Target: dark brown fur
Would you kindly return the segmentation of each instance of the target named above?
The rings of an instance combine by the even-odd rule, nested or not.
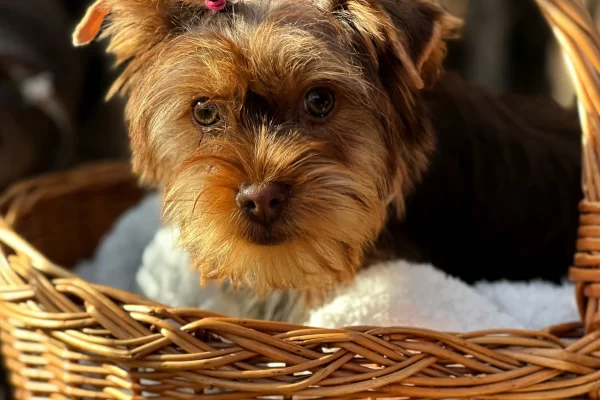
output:
[[[430,159],[431,166],[414,192],[407,200],[405,218],[391,217],[378,242],[379,255],[383,258],[403,257],[415,261],[432,262],[438,267],[469,282],[504,279],[517,280],[543,279],[558,282],[564,278],[574,255],[578,217],[578,204],[582,197],[580,180],[581,136],[576,112],[563,109],[550,99],[525,97],[516,95],[498,95],[466,82],[455,74],[448,73],[433,89],[424,93],[435,129],[438,147]]]
[[[366,254],[404,256],[403,243],[418,251],[418,259],[439,262],[441,268],[461,274],[464,265],[477,266],[481,275],[500,276],[501,262],[491,262],[500,248],[526,265],[544,244],[550,249],[565,248],[566,233],[547,240],[536,230],[517,241],[525,226],[546,227],[544,219],[565,213],[566,222],[558,222],[554,231],[570,232],[576,196],[569,194],[564,202],[554,188],[568,191],[575,187],[577,163],[576,132],[563,140],[571,150],[559,151],[546,123],[517,110],[511,111],[526,118],[502,127],[497,100],[480,101],[485,97],[475,89],[464,92],[466,84],[450,87],[446,77],[438,83],[448,38],[454,37],[458,23],[434,2],[426,0],[258,0],[236,1],[218,14],[204,8],[202,0],[98,0],[95,11],[110,12],[105,36],[110,37],[109,50],[128,65],[114,89],[127,94],[134,169],[145,181],[165,188],[165,219],[180,229],[182,242],[205,277],[247,283],[258,290],[270,288],[309,289],[330,287],[348,281],[365,262]],[[241,184],[264,184],[275,180],[291,185],[292,195],[280,220],[268,229],[250,222],[236,206],[235,198]],[[314,86],[328,86],[337,96],[336,109],[327,119],[315,121],[303,109],[304,92]],[[190,109],[198,98],[207,98],[219,107],[223,122],[207,129],[193,123]],[[545,207],[522,213],[527,222],[513,223],[532,198],[538,201],[552,194]],[[506,205],[497,204],[496,188],[513,192],[528,190],[528,197],[521,200],[505,195]],[[446,198],[448,215],[430,207],[435,196]],[[265,246],[252,239],[260,236],[284,238],[281,244]],[[480,264],[461,262],[471,254],[485,255]],[[531,160],[541,163],[539,169],[528,166]],[[486,218],[492,213],[504,216],[499,220]],[[459,220],[465,223],[464,229],[454,230]],[[489,113],[479,121],[478,111]],[[552,167],[556,163],[567,165],[565,169]],[[504,155],[496,163],[494,152]],[[553,262],[565,259],[563,252]]]

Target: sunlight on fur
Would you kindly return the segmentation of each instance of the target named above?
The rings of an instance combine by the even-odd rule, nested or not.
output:
[[[253,139],[246,136],[238,138],[239,142],[228,140],[202,146],[175,174],[166,191],[165,218],[180,229],[184,247],[190,251],[193,258],[205,277],[211,279],[231,278],[233,282],[250,284],[257,287],[296,288],[331,285],[349,279],[360,265],[365,245],[370,245],[382,227],[385,214],[375,183],[368,170],[354,171],[321,155],[318,144],[287,134],[267,133],[263,127]],[[256,228],[245,219],[235,203],[235,195],[240,185],[248,180],[259,182],[280,181],[292,183],[293,191],[286,213],[275,228],[285,237],[285,242],[275,246],[263,246],[252,243],[248,238]]]
[[[134,170],[145,182],[165,189],[164,219],[180,229],[183,247],[189,252],[205,279],[226,279],[264,291],[270,288],[305,290],[332,287],[351,279],[364,262],[386,223],[390,205],[401,216],[406,198],[428,166],[428,157],[435,144],[426,107],[418,92],[432,85],[439,75],[446,50],[445,40],[455,36],[460,23],[434,2],[425,0],[371,2],[362,0],[235,1],[217,13],[210,10],[201,2],[186,0],[97,0],[73,37],[76,44],[88,43],[99,33],[101,20],[105,20],[103,38],[109,38],[108,49],[125,68],[108,96],[119,93],[129,96],[126,113],[129,122]],[[252,222],[235,197],[247,184],[262,186],[275,182],[291,189],[279,219],[268,225]],[[307,109],[308,94],[315,92],[317,102],[330,97],[332,107],[321,115]],[[199,125],[195,107],[214,119]]]

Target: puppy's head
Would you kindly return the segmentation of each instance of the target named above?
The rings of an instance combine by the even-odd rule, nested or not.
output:
[[[118,62],[128,63],[112,91],[128,94],[127,110],[135,171],[146,181],[165,187],[164,217],[180,229],[182,243],[206,278],[244,281],[258,288],[315,288],[329,286],[351,278],[385,223],[386,210],[391,203],[401,210],[404,198],[426,167],[433,139],[418,92],[437,78],[445,52],[445,39],[453,34],[458,24],[437,5],[429,0],[232,0],[218,13],[208,8],[203,0],[100,0],[92,6],[74,35],[77,45],[94,39],[101,27]]]

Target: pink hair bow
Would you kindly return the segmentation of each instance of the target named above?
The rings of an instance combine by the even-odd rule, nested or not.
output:
[[[206,7],[214,11],[219,11],[223,9],[226,5],[226,0],[205,0]]]

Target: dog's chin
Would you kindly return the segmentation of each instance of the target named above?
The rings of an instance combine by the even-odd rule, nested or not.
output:
[[[351,280],[359,266],[364,243],[356,242],[349,243],[346,239],[325,234],[317,235],[312,232],[303,232],[300,225],[297,232],[290,231],[289,223],[282,226],[271,226],[247,225],[241,230],[239,226],[227,226],[223,223],[215,223],[211,217],[210,222],[206,220],[180,224],[182,244],[191,254],[194,264],[205,280],[228,280],[235,285],[241,285],[252,288],[259,293],[265,293],[273,289],[310,291],[335,287],[344,282]],[[212,227],[205,230],[200,224]]]
[[[289,241],[293,240],[293,235],[285,231],[278,226],[271,226],[267,227],[257,224],[248,227],[242,235],[244,237],[251,243],[256,245],[269,247],[274,246],[281,245]]]
[[[345,203],[335,204],[323,213],[308,207],[297,207],[305,211],[267,226],[252,223],[237,211],[234,203],[215,202],[213,192],[209,189],[202,193],[212,195],[211,201],[200,199],[193,208],[194,202],[178,202],[168,203],[166,218],[180,229],[180,243],[190,254],[194,264],[204,279],[213,280],[227,279],[234,284],[240,284],[264,293],[272,289],[309,291],[336,287],[351,280],[361,265],[365,249],[371,245],[376,227],[373,223],[383,219],[375,210],[362,208],[351,199],[340,195],[335,198],[345,199]]]
[[[181,234],[181,245],[189,251],[195,267],[206,280],[221,280],[226,279],[233,283],[249,287],[260,293],[265,293],[272,289],[309,291],[335,287],[352,279],[360,266],[365,248],[369,243],[367,233],[359,234],[351,229],[341,230],[337,229],[328,231],[326,225],[314,226],[314,221],[310,226],[300,225],[302,221],[298,221],[297,231],[291,231],[289,224],[279,228],[253,226],[252,228],[240,229],[239,220],[229,217],[217,218],[214,214],[202,219],[181,219],[178,224]]]

